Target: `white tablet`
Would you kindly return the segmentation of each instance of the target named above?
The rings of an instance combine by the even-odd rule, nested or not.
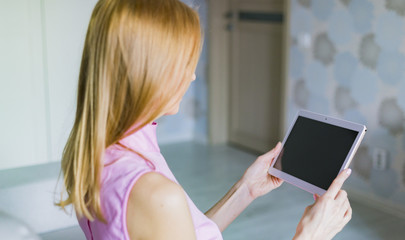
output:
[[[341,171],[348,167],[364,136],[367,130],[366,126],[359,124],[338,119],[307,111],[299,111],[290,127],[282,144],[282,149],[280,153],[273,162],[269,169],[269,173],[274,176],[282,179],[313,194],[317,194],[321,196],[329,187],[333,181]]]

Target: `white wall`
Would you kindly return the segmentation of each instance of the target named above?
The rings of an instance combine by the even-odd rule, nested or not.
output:
[[[0,4],[0,77],[2,84],[0,91],[0,107],[2,116],[0,120],[0,131],[4,134],[0,135],[1,156],[0,169],[6,169],[60,160],[61,153],[73,122],[77,80],[84,39],[90,15],[96,0],[76,0],[72,1],[52,0],[2,0]]]
[[[42,33],[36,29],[41,29],[40,0],[22,0],[10,1],[0,1],[0,78],[2,85],[0,89],[0,111],[1,115],[0,120],[0,160],[0,169],[17,167],[26,165],[30,165],[47,161],[47,142],[45,96],[45,83],[43,70]]]
[[[50,136],[51,161],[60,161],[61,155],[74,121],[76,106],[76,92],[83,47],[87,29],[91,14],[97,0],[71,0],[67,1],[61,0],[43,0],[43,14],[45,19],[43,26],[46,50],[46,59],[45,64],[47,75],[48,92],[49,96],[48,100],[50,127]]]

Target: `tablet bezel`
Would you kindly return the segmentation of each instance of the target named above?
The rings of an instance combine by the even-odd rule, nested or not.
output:
[[[352,160],[367,130],[366,126],[364,125],[339,119],[316,113],[304,110],[300,110],[296,115],[293,122],[290,126],[284,139],[281,146],[284,146],[299,116],[303,117],[321,122],[355,131],[358,133],[347,156],[340,169],[339,173],[348,167]],[[274,168],[274,166],[279,156],[278,154],[273,161],[268,171],[272,175],[279,178],[284,180],[289,183],[298,187],[313,194],[323,195],[326,191],[326,190],[289,174],[278,169]]]

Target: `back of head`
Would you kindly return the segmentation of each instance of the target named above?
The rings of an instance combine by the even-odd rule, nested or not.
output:
[[[76,118],[62,157],[62,170],[64,174],[64,181],[68,196],[58,204],[63,207],[72,203],[78,215],[93,219],[93,217],[103,220],[100,201],[100,177],[103,166],[103,153],[106,148],[164,114],[173,107],[188,88],[191,76],[196,67],[202,44],[200,24],[198,14],[179,0],[100,0],[94,10],[89,25],[83,53],[79,79]]]

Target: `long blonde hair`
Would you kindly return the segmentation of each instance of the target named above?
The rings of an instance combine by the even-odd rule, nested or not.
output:
[[[84,47],[79,77],[76,118],[62,156],[62,169],[67,197],[56,204],[64,208],[72,203],[79,217],[83,216],[91,220],[95,218],[105,222],[100,199],[101,173],[104,166],[103,159],[105,149],[164,114],[176,104],[188,88],[200,54],[202,45],[202,34],[197,12],[178,0],[100,0],[95,7],[90,20]]]

